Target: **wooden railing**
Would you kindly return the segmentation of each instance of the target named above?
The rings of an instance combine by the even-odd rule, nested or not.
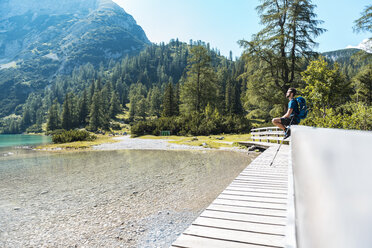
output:
[[[280,143],[281,140],[282,142],[284,135],[284,131],[277,127],[265,127],[263,128],[256,128],[251,130],[251,138],[253,141],[266,142],[270,142],[275,141],[276,143]]]

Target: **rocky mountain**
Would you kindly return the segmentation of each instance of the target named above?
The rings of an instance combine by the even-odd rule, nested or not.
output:
[[[31,0],[27,1],[13,0],[0,1],[0,64],[15,62],[18,64],[25,60],[36,57],[42,57],[53,60],[58,60],[62,62],[62,69],[69,70],[75,65],[86,62],[99,62],[103,59],[108,59],[121,57],[126,54],[130,54],[140,51],[149,41],[141,27],[136,24],[135,20],[120,7],[110,0],[84,0],[80,1],[70,0],[55,1],[45,0]]]
[[[102,61],[105,65],[112,59],[119,59],[125,56],[138,54],[150,42],[141,27],[137,25],[133,17],[116,4],[110,0],[61,0],[57,1],[43,0],[0,0],[0,117],[11,113],[17,105],[23,103],[29,94],[34,91],[40,90],[53,81],[54,77],[61,73],[70,73],[74,67],[90,62],[97,67]]]

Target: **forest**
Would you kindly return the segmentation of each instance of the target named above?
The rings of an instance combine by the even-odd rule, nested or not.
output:
[[[161,131],[168,130],[175,135],[204,135],[226,133],[248,133],[252,127],[271,125],[271,118],[281,116],[285,113],[288,101],[285,97],[285,93],[289,87],[295,87],[306,100],[310,111],[307,119],[299,124],[320,127],[367,130],[372,130],[372,54],[360,50],[352,52],[346,59],[335,60],[314,52],[316,45],[315,38],[327,31],[319,27],[322,22],[316,19],[315,6],[308,0],[290,1],[285,5],[274,5],[273,1],[265,0],[257,8],[263,28],[249,40],[242,40],[238,42],[245,50],[241,57],[234,59],[231,52],[228,58],[221,56],[217,49],[211,49],[210,45],[200,41],[181,42],[177,39],[166,43],[148,45],[139,55],[124,58],[119,61],[112,60],[106,65],[102,63],[96,68],[90,63],[75,68],[70,75],[58,75],[52,84],[41,91],[31,93],[23,106],[16,109],[14,114],[0,119],[0,132],[4,133],[41,132],[59,130],[85,129],[93,132],[122,130],[124,125],[130,125],[133,136],[148,134],[159,135]],[[355,31],[371,33],[372,5],[366,7],[361,17],[355,21]]]

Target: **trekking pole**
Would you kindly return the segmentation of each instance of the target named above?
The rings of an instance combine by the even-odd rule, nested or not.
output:
[[[280,144],[275,154],[273,159],[270,164],[271,167],[276,157],[279,150],[280,150],[282,143],[283,145],[284,138],[283,136],[283,139],[282,139]],[[288,132],[288,128],[289,129],[294,118],[294,116],[292,116],[290,123],[287,130]]]

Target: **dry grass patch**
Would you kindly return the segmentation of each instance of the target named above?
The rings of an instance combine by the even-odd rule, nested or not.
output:
[[[56,150],[63,149],[61,150],[71,149],[75,150],[82,149],[88,149],[94,146],[106,143],[114,143],[119,142],[118,140],[114,140],[112,136],[102,135],[96,135],[97,137],[98,138],[92,141],[80,141],[68,143],[58,144],[49,144],[43,145],[36,147],[36,149],[43,150]]]
[[[251,134],[220,134],[222,135],[199,136],[190,137],[182,136],[155,136],[149,135],[138,137],[144,139],[155,139],[170,140],[167,142],[171,143],[183,145],[198,146],[202,146],[211,148],[215,148],[217,149],[221,147],[226,147],[230,148],[235,147],[239,147],[238,142],[250,140]]]

